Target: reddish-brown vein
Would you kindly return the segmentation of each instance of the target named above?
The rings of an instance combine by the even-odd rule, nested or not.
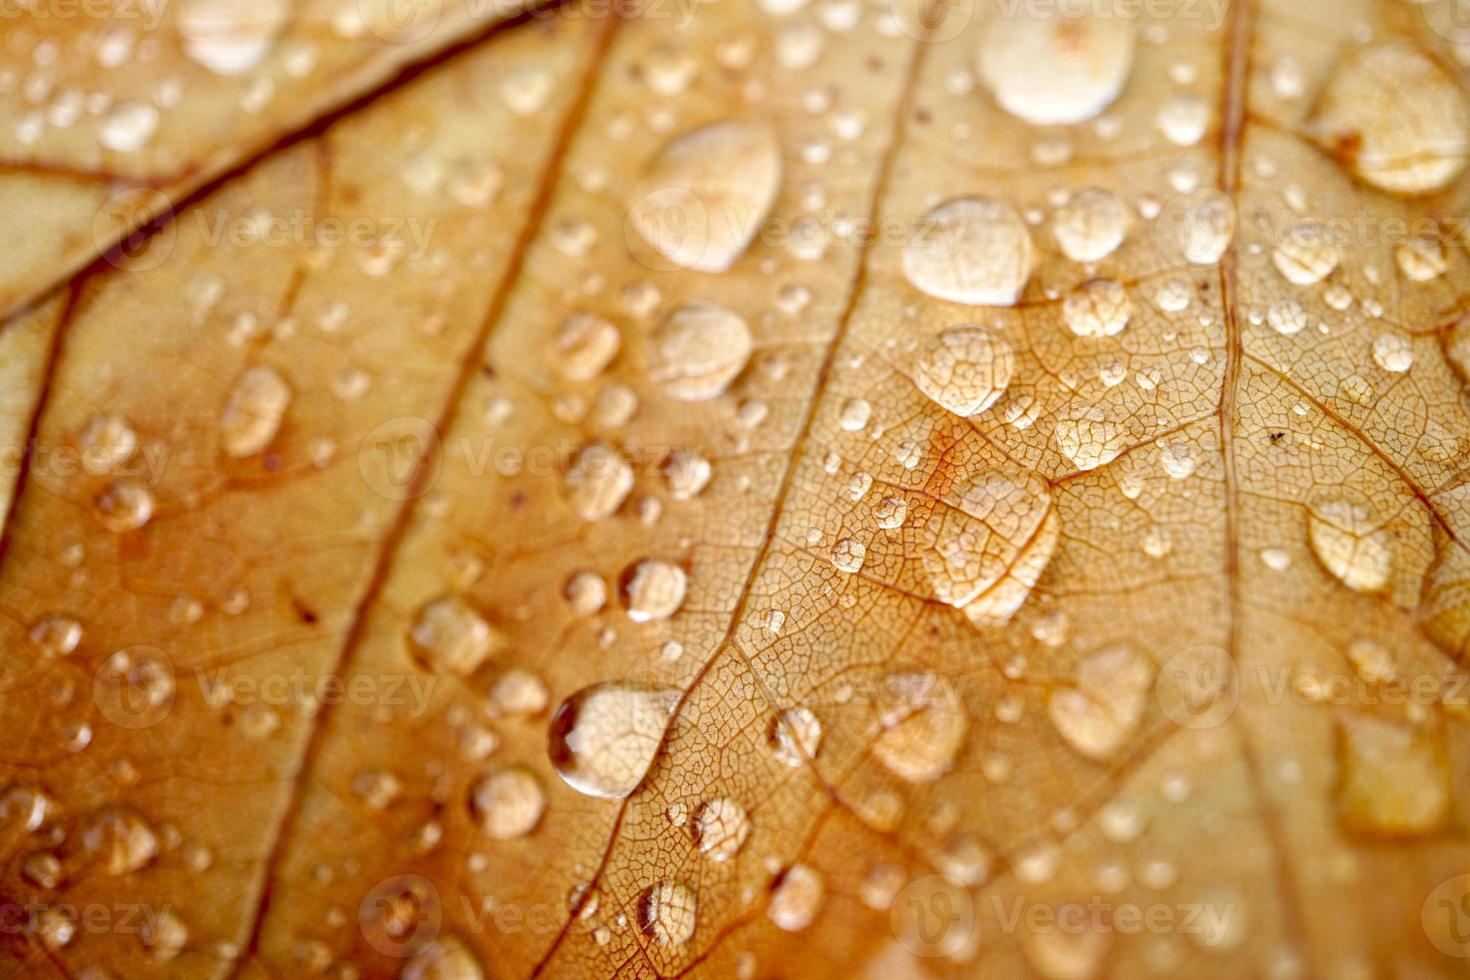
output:
[[[527,254],[545,221],[571,140],[579,130],[620,19],[612,16],[599,28],[599,36],[550,155],[505,272],[492,297],[484,319],[461,364],[460,371],[441,412],[435,431],[446,432],[453,422],[468,385],[477,374],[490,333],[500,320],[519,277]],[[262,886],[248,941],[231,974],[236,977],[257,951],[272,897],[272,887],[304,799],[306,777],[313,771],[325,741],[333,706],[327,704],[315,717],[308,743],[292,781],[290,800],[274,834],[270,853],[262,871]],[[408,502],[400,507],[374,561],[372,577],[354,613],[332,674],[343,677],[365,633],[368,611],[378,599],[399,546],[407,532],[415,509]],[[420,457],[415,479],[426,477],[429,449]]]

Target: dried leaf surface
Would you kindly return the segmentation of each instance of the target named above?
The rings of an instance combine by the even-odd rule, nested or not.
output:
[[[1466,489],[1464,159],[1470,128],[1460,37],[1442,4],[1362,0],[1155,4],[1139,23],[1097,11],[1059,23],[1023,3],[916,10],[726,1],[608,21],[576,6],[478,45],[235,177],[180,213],[121,268],[83,278],[4,327],[4,437],[27,448],[0,561],[5,660],[0,777],[6,899],[31,904],[3,940],[11,973],[83,975],[638,976],[1458,976],[1470,951],[1466,827],[1470,533]],[[292,213],[434,223],[422,241],[329,247],[209,241],[212,221]],[[126,904],[145,922],[68,930],[65,910]]]

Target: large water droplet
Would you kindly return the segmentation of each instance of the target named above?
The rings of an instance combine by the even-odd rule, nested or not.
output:
[[[629,618],[636,622],[646,622],[667,618],[675,613],[683,603],[687,588],[687,575],[681,567],[670,562],[658,559],[644,559],[625,572],[622,593]]]
[[[1459,83],[1407,40],[1391,40],[1354,52],[1340,64],[1328,82],[1318,104],[1314,125],[1318,138],[1341,156],[1357,177],[1378,189],[1411,196],[1444,188],[1463,170],[1470,147],[1470,108]]]
[[[874,756],[893,773],[910,782],[930,782],[949,771],[965,737],[969,720],[953,687],[937,675],[925,672],[890,675],[880,687],[875,706],[877,716],[872,735],[871,750]]]
[[[572,788],[587,795],[604,798],[626,798],[641,784],[660,748],[668,721],[680,695],[676,690],[635,683],[611,682],[584,688],[564,701],[551,719],[548,741],[549,756],[560,777]]]
[[[815,714],[805,706],[782,710],[772,721],[768,734],[768,741],[776,758],[788,766],[795,768],[804,765],[808,759],[815,758],[822,739],[822,726]]]
[[[289,0],[251,0],[247,4],[234,0],[189,0],[179,12],[176,24],[186,54],[197,63],[215,73],[228,76],[243,74],[258,66],[270,52],[278,34],[291,14]]]
[[[744,253],[767,217],[779,191],[782,171],[780,147],[774,133],[765,126],[746,122],[720,122],[685,133],[666,144],[649,163],[635,190],[628,221],[650,245],[677,267],[710,273],[724,272]]]
[[[697,848],[713,861],[722,862],[734,857],[743,846],[750,832],[751,826],[747,812],[743,806],[736,801],[727,797],[717,797],[704,803],[696,810],[690,829]]]
[[[1342,767],[1338,785],[1338,810],[1345,824],[1354,831],[1379,836],[1404,837],[1424,834],[1441,827],[1450,810],[1449,773],[1443,747],[1432,730],[1420,729],[1369,716],[1346,715],[1341,726]]]
[[[697,920],[697,900],[694,891],[688,886],[676,880],[667,880],[647,888],[640,897],[636,910],[639,929],[661,946],[683,946],[693,937]]]
[[[914,381],[921,391],[938,405],[961,417],[974,416],[992,407],[1007,390],[1014,370],[1015,358],[1010,344],[994,330],[981,326],[966,326],[946,331],[930,341],[922,353],[915,368]]]
[[[1054,551],[1060,530],[1049,487],[1037,474],[1015,470],[997,470],[979,475],[972,484],[952,494],[958,501],[936,510],[927,527],[934,544],[922,554],[923,565],[939,601],[962,608],[975,623],[1004,623],[1026,600]]]
[[[1070,330],[1079,337],[1108,337],[1121,333],[1131,319],[1133,306],[1126,288],[1116,281],[1108,279],[1094,279],[1080,285],[1070,292],[1063,303],[1064,318]]]
[[[221,415],[220,426],[222,445],[230,456],[238,458],[248,457],[264,450],[276,436],[292,397],[291,390],[279,373],[267,366],[255,366],[244,372],[238,381]]]
[[[810,925],[820,911],[825,898],[825,885],[821,874],[806,864],[796,864],[784,871],[772,892],[767,914],[771,921],[781,929],[791,932],[800,931]]]
[[[674,310],[654,331],[649,340],[649,376],[671,396],[681,401],[694,402],[708,400],[723,393],[744,368],[752,351],[752,338],[746,321],[736,313],[714,303],[694,302]]]
[[[1330,499],[1312,504],[1308,517],[1309,539],[1314,552],[1325,568],[1352,590],[1363,592],[1378,592],[1386,588],[1393,573],[1393,535],[1376,520],[1366,506],[1339,499]]]
[[[428,669],[436,673],[468,676],[505,644],[505,638],[460,597],[451,595],[428,602],[418,610],[410,630],[410,640],[416,656]]]
[[[519,767],[493,772],[480,779],[471,791],[471,804],[473,812],[483,832],[494,839],[509,839],[527,835],[538,825],[545,808],[545,797],[539,780],[527,769]]]
[[[1066,204],[1057,209],[1053,221],[1053,231],[1062,250],[1073,261],[1081,263],[1094,263],[1102,260],[1119,248],[1125,239],[1131,222],[1131,215],[1125,203],[1113,192],[1096,188],[1086,188],[1073,195]]]
[[[1078,752],[1091,759],[1104,760],[1113,756],[1136,731],[1148,699],[1154,675],[1153,663],[1129,647],[1104,649],[1087,657],[1078,665],[1076,685],[1054,689],[1047,703],[1048,714],[1058,731]]]
[[[566,485],[572,507],[584,521],[594,522],[603,520],[613,515],[623,504],[634,485],[634,474],[631,466],[615,448],[599,443],[584,448],[578,453],[566,475]]]
[[[1000,13],[987,24],[978,50],[978,74],[999,104],[1014,116],[1036,125],[1062,125],[1080,122],[1097,116],[1119,96],[1128,80],[1134,59],[1135,29],[1133,19],[1117,16],[1076,15],[1040,5],[1022,5],[1013,13]]]
[[[399,976],[399,980],[483,980],[484,973],[475,955],[461,939],[453,935],[441,935],[412,957],[405,965]]]
[[[989,198],[960,198],[939,205],[925,215],[920,228],[903,252],[904,275],[912,285],[934,298],[972,305],[1013,306],[1023,292],[1033,270],[1034,250],[1029,230],[1015,209],[1008,204]]]

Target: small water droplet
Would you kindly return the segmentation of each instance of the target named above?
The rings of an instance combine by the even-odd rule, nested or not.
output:
[[[1094,279],[1080,285],[1069,293],[1063,304],[1064,319],[1071,331],[1079,337],[1106,337],[1118,335],[1127,325],[1132,315],[1133,306],[1127,291],[1120,283],[1107,279]]]
[[[1110,191],[1097,188],[1086,188],[1073,195],[1066,204],[1056,210],[1052,226],[1059,245],[1068,258],[1078,263],[1093,263],[1101,261],[1118,249],[1126,238],[1131,221],[1130,212],[1120,197]]]
[[[727,797],[718,797],[705,802],[696,810],[691,828],[691,833],[698,849],[710,859],[717,862],[727,861],[736,855],[743,846],[751,830],[751,825],[746,809],[736,801]]]
[[[414,618],[409,637],[416,656],[425,667],[435,673],[469,676],[489,657],[498,652],[505,644],[505,638],[459,596],[446,596],[429,602],[422,606]]]
[[[1053,724],[1071,746],[1089,759],[1104,760],[1116,754],[1137,730],[1152,686],[1154,671],[1152,662],[1129,647],[1115,647],[1091,654],[1078,665],[1075,685],[1055,689],[1048,698],[1047,709]]]
[[[1393,570],[1393,535],[1375,520],[1366,506],[1339,499],[1330,499],[1312,504],[1308,517],[1309,539],[1314,552],[1324,567],[1349,588],[1361,592],[1380,592],[1388,586]]]
[[[681,567],[670,562],[658,559],[643,559],[624,572],[622,593],[628,617],[635,622],[646,622],[668,618],[678,610],[684,601],[687,587],[687,575]]]
[[[822,726],[815,714],[809,708],[798,707],[783,710],[772,720],[768,734],[768,742],[776,758],[788,766],[794,768],[800,767],[815,757],[820,746],[822,737]]]
[[[253,0],[247,5],[234,0],[188,0],[179,12],[176,22],[185,53],[198,64],[219,75],[232,76],[244,74],[260,65],[273,48],[277,36],[291,14],[289,0]]]

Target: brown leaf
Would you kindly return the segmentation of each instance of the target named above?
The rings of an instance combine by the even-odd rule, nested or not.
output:
[[[24,194],[43,232],[6,272],[10,298],[46,296],[0,328],[7,519],[0,555],[2,930],[12,974],[497,977],[504,976],[1453,976],[1470,956],[1466,646],[1470,635],[1464,241],[1469,50],[1445,4],[1380,0],[970,5],[645,4],[616,18],[589,1],[525,20],[378,91],[384,76],[493,18],[483,4],[408,49],[358,48],[337,95],[307,84],[290,111],[217,123],[265,68],[203,91],[154,138],[160,156],[201,161],[193,187],[237,166],[112,261],[76,278],[77,230],[98,199]],[[163,55],[132,82],[159,86],[179,68]]]

